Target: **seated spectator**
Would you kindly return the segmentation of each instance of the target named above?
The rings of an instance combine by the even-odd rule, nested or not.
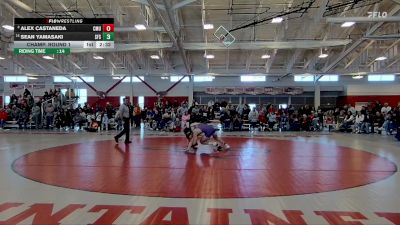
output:
[[[75,115],[73,119],[75,124],[78,124],[80,130],[81,128],[82,130],[82,126],[86,121],[86,115],[85,113],[81,108]]]
[[[248,120],[248,114],[250,113],[250,109],[248,104],[245,104],[243,108],[243,112],[242,117],[243,120]]]
[[[73,118],[74,118],[74,114],[75,114],[73,109],[71,106],[71,108],[65,111],[65,122],[66,126],[70,128],[70,129],[74,129],[74,125],[75,126]]]
[[[255,108],[253,108],[251,112],[248,114],[248,118],[250,123],[250,130],[255,130],[256,126],[257,128],[259,115]]]
[[[10,115],[10,119],[14,121],[18,121],[20,115],[20,111],[22,111],[15,105],[13,105],[11,111],[9,115]]]
[[[365,116],[362,130],[366,131],[364,132],[368,134],[371,133],[369,132],[374,133],[374,123],[375,117],[371,112],[367,110]]]
[[[341,129],[345,130],[343,131],[349,131],[347,130],[351,127],[350,126],[354,124],[354,117],[351,111],[348,111],[346,117],[344,119]]]
[[[264,131],[264,129],[268,126],[267,119],[265,115],[265,111],[264,110],[260,112],[259,115],[260,131]]]
[[[64,128],[66,124],[65,121],[65,115],[63,110],[59,110],[61,111],[55,112],[55,114],[54,123],[56,128],[61,130],[62,129]]]
[[[182,129],[190,127],[189,120],[190,122],[190,114],[188,114],[188,111],[184,111],[184,113],[181,118],[182,123],[181,128],[182,126]]]
[[[275,112],[273,111],[272,111],[268,114],[267,118],[268,116],[268,130],[271,131],[273,130],[275,125],[277,121]]]
[[[41,112],[40,103],[36,103],[34,107],[32,109],[32,119],[35,125],[35,129],[37,129],[41,128]]]
[[[155,127],[156,130],[160,129],[160,124],[162,120],[162,116],[159,110],[155,110],[154,113],[153,119],[154,121],[152,122],[156,124],[151,127]]]
[[[299,122],[300,122],[300,127],[302,131],[308,131],[310,130],[311,122],[309,117],[305,114],[303,114],[303,115]]]
[[[383,126],[385,119],[383,115],[378,111],[376,113],[375,119],[375,123],[374,123],[378,128],[378,134],[381,134],[382,130],[383,130]]]
[[[300,124],[299,117],[297,112],[296,112],[294,113],[293,113],[289,121],[290,129],[292,131],[300,131]]]
[[[340,110],[339,113],[336,118],[337,130],[343,126],[344,121],[346,117],[345,112],[344,110]]]
[[[357,111],[357,115],[355,117],[355,126],[353,131],[354,133],[358,133],[360,134],[364,126],[364,120],[365,118],[361,111]]]
[[[53,105],[50,102],[46,107],[45,111],[46,119],[46,129],[48,129],[53,126],[54,113],[55,109]]]
[[[388,114],[391,110],[391,108],[387,102],[385,103],[384,104],[384,105],[381,109],[381,113],[384,115]]]
[[[285,113],[283,113],[280,118],[280,130],[283,131],[288,131],[290,128],[288,115]]]
[[[242,129],[243,122],[241,118],[240,119],[239,114],[236,114],[233,119],[232,123],[232,127],[233,131],[241,131]]]
[[[222,124],[222,126],[224,130],[231,130],[232,126],[232,119],[230,115],[230,111],[229,111],[225,109],[223,111],[222,109],[220,116],[220,120]]]
[[[27,123],[29,122],[30,116],[30,111],[29,107],[25,106],[24,105],[20,111],[19,117],[17,121],[18,121],[19,129],[23,129],[21,128],[27,129]]]
[[[0,108],[0,129],[3,129],[8,118],[8,114],[4,108]]]
[[[386,116],[385,119],[385,121],[383,125],[384,131],[385,129],[386,134],[391,135],[392,135],[393,131],[397,128],[395,124],[394,117],[393,119],[392,113],[389,112]]]
[[[168,129],[169,122],[173,121],[172,120],[171,112],[167,110],[166,109],[163,115],[162,114],[162,118],[161,120],[159,129],[166,130]]]
[[[85,130],[89,132],[94,132],[98,131],[99,127],[99,123],[95,120],[92,120],[89,125],[90,126],[85,127]]]
[[[319,122],[319,117],[313,112],[315,111],[312,111],[308,119],[309,119],[310,123],[311,123],[310,126],[309,130],[314,131],[320,130],[321,129],[320,120]]]

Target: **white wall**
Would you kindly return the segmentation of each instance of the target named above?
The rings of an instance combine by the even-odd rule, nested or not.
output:
[[[359,80],[355,80],[348,76],[341,76],[338,82],[320,82],[321,92],[331,91],[344,92],[345,95],[400,95],[400,79],[398,75],[394,82],[374,83],[368,82],[366,78]],[[276,86],[303,87],[306,92],[314,92],[314,82],[294,82],[292,77],[285,78],[278,82],[271,82],[275,78],[270,78],[265,82],[258,82],[246,83],[240,82],[240,77],[216,77],[213,82],[204,82],[194,83],[194,92],[203,92],[206,87],[224,87],[247,86],[272,87]],[[122,83],[109,93],[109,96],[129,96],[133,93],[134,96],[155,96],[155,93],[145,85],[141,83],[133,83],[132,88],[130,83]],[[159,77],[151,76],[145,76],[145,81],[157,91],[165,91],[174,84],[168,80],[163,80]],[[95,76],[95,83],[90,84],[100,91],[105,91],[118,81],[113,79],[109,76]],[[189,82],[181,82],[168,93],[168,96],[187,96],[191,91]],[[32,82],[44,82],[46,89],[34,89],[30,91],[36,96],[42,96],[44,92],[54,87],[53,77],[42,77]],[[3,79],[0,77],[0,90],[4,88],[4,94],[9,95],[14,92],[9,83],[3,83]],[[76,88],[84,88],[88,89],[88,96],[96,96],[96,93],[83,83],[70,83],[71,87]],[[22,89],[15,92],[19,94],[23,92]]]
[[[380,95],[400,95],[400,85],[392,84],[380,85],[376,84],[374,85],[371,84],[367,85],[348,85],[346,86],[346,90],[345,92],[347,96],[361,96]]]

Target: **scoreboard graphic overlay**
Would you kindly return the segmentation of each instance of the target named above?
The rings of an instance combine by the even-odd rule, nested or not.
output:
[[[114,18],[15,18],[14,25],[15,29],[14,44],[14,54],[69,54],[71,49],[94,48],[114,48]]]

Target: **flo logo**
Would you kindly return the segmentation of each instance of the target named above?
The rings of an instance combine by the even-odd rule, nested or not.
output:
[[[387,14],[389,13],[385,12],[371,11],[373,12],[368,12],[368,17],[371,18],[385,18],[389,15]]]

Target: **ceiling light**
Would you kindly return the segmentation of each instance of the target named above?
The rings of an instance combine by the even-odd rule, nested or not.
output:
[[[10,25],[2,25],[3,28],[7,30],[14,30],[14,27]]]
[[[387,59],[387,57],[383,56],[377,58],[374,60],[378,61],[382,61]]]
[[[351,77],[354,79],[361,79],[364,77],[361,75],[355,75]]]
[[[214,59],[215,58],[214,55],[205,55],[205,58],[210,59]]]
[[[260,57],[263,59],[269,59],[271,56],[267,54],[263,55]]]
[[[113,76],[112,79],[116,80],[120,80],[122,78],[118,76]]]
[[[214,28],[213,24],[204,24],[203,27],[205,30],[213,29]]]
[[[345,22],[340,26],[343,27],[350,27],[354,25],[356,23],[354,22]]]
[[[324,53],[321,54],[317,57],[321,58],[325,58],[328,57],[328,54]]]
[[[104,58],[102,56],[94,55],[93,57],[94,59],[103,60]]]
[[[1,56],[0,55],[0,60],[4,60],[5,58]]]
[[[166,76],[163,76],[162,75],[161,79],[165,80],[170,78]]]
[[[76,80],[78,80],[78,77],[73,76],[72,78],[71,76],[71,79]]]
[[[137,30],[146,30],[146,26],[142,24],[136,24],[135,27]]]
[[[282,17],[277,17],[272,19],[271,23],[280,23],[284,20],[283,19]]]
[[[151,55],[150,58],[153,59],[159,59],[161,58],[157,55]]]
[[[53,60],[54,58],[50,56],[44,55],[42,58],[50,60]]]
[[[37,80],[39,78],[35,77],[32,77],[28,76],[27,79],[33,80]]]

